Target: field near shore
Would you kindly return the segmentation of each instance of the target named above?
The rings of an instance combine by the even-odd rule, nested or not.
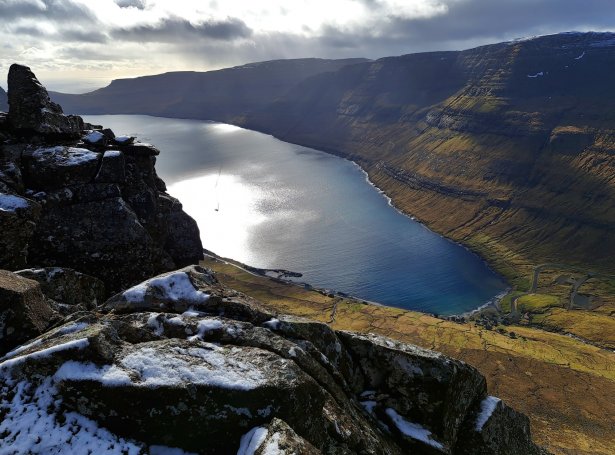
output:
[[[335,329],[376,333],[438,351],[472,364],[487,378],[489,393],[497,396],[530,417],[534,439],[556,454],[576,455],[597,454],[610,455],[615,444],[615,402],[611,399],[615,394],[615,353],[582,342],[570,337],[529,327],[515,326],[496,327],[492,330],[470,323],[458,323],[439,319],[420,313],[367,304],[352,300],[326,296],[316,291],[254,275],[234,265],[208,257],[202,264],[214,270],[221,282],[259,300],[276,312],[305,317],[330,324]]]

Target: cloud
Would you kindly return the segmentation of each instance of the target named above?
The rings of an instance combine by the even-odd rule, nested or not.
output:
[[[142,10],[146,8],[146,4],[145,0],[115,0],[115,3],[121,8],[129,8],[131,7]]]
[[[86,6],[69,0],[0,0],[0,16],[5,24],[12,20],[20,20],[25,18],[29,18],[60,22],[75,22],[80,20],[95,21],[97,16]]]
[[[212,20],[196,24],[181,18],[174,17],[170,18],[165,18],[156,24],[150,25],[140,25],[127,28],[118,29],[113,31],[113,36],[119,39],[130,41],[145,42],[176,42],[181,43],[193,39],[207,38],[217,40],[223,40],[228,41],[240,38],[245,38],[252,35],[252,31],[242,20],[235,18],[228,18],[225,20]]]
[[[15,60],[34,66],[41,65],[70,74],[72,68],[111,66],[119,74],[140,74],[189,69],[204,70],[280,58],[318,57],[329,58],[364,57],[373,58],[425,51],[462,49],[524,36],[574,30],[606,30],[615,26],[615,11],[610,0],[437,0],[312,0],[308,3],[279,0],[252,2],[237,0],[187,2],[174,0],[0,0],[0,70],[4,71]]]

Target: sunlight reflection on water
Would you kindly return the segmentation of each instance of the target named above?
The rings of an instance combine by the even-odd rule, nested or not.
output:
[[[199,226],[201,237],[205,244],[205,240],[216,239],[215,252],[222,256],[231,258],[238,257],[244,258],[246,254],[252,251],[249,245],[250,232],[257,226],[267,220],[266,212],[259,210],[259,205],[268,201],[267,197],[259,187],[245,182],[239,176],[220,174],[208,174],[203,176],[182,181],[171,185],[168,190],[170,194],[179,199],[187,212],[193,215]]]

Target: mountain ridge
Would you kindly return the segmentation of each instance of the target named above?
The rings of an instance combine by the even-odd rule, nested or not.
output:
[[[71,110],[92,113],[135,113],[209,119],[227,122],[272,134],[284,140],[318,148],[358,161],[405,212],[416,216],[432,228],[475,249],[508,278],[519,281],[529,272],[524,264],[562,261],[610,272],[614,270],[603,251],[615,251],[615,247],[607,231],[615,222],[608,212],[608,202],[614,199],[608,181],[613,116],[607,106],[615,97],[608,80],[615,34],[590,32],[559,34],[482,46],[464,51],[430,52],[391,57],[343,66],[335,72],[323,72],[297,81],[284,93],[278,92],[264,103],[235,106],[232,91],[201,107],[189,101],[158,109],[159,96],[150,92],[142,109],[106,109],[87,107],[89,100],[83,95],[69,99],[53,94]],[[592,230],[592,239],[582,235],[575,243],[552,239],[534,253],[535,241],[525,246],[527,233],[514,234],[501,245],[491,245],[494,233],[481,240],[485,227],[466,228],[475,217],[482,226],[502,217],[506,207],[522,211],[523,222],[545,225],[530,228],[551,227],[562,216],[582,230]],[[445,200],[463,192],[466,216],[448,216],[444,222],[435,219],[432,213],[403,201],[398,192],[422,192],[421,199],[441,196],[441,210],[451,205]],[[592,202],[567,208],[560,190],[562,182],[549,168],[557,162],[571,180],[581,180],[581,186],[597,195]],[[599,169],[581,169],[565,157],[592,147],[591,157],[606,155]],[[549,212],[545,211],[539,200],[544,197],[557,199]],[[542,150],[561,150],[567,152],[549,159]],[[511,225],[495,221],[506,233]],[[111,95],[108,88],[94,93]],[[547,181],[543,192],[535,190]],[[560,250],[565,249],[570,257],[563,257]]]

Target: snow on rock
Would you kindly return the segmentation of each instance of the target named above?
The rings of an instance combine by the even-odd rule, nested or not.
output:
[[[75,323],[62,327],[54,332],[53,331],[47,339],[41,338],[37,339],[32,342],[23,345],[18,347],[11,351],[5,354],[0,360],[4,360],[12,358],[23,352],[41,344],[45,341],[52,337],[65,335],[75,333],[80,331],[84,329],[90,325],[82,322],[83,323]]]
[[[238,450],[237,455],[254,455],[255,451],[262,445],[265,440],[267,436],[268,432],[267,428],[261,427],[255,427],[241,437],[240,446]]]
[[[423,442],[439,450],[444,450],[444,445],[435,440],[431,436],[431,432],[419,424],[409,422],[401,416],[392,408],[387,408],[385,412],[392,420],[401,433],[416,440]]]
[[[377,405],[377,402],[375,401],[367,400],[369,401],[365,401],[359,402],[370,415],[374,415],[374,409]]]
[[[180,271],[150,279],[123,292],[122,297],[129,302],[142,302],[148,292],[155,293],[156,297],[173,302],[182,301],[188,304],[202,304],[210,297],[205,293],[196,289],[192,283],[189,277],[185,272]]]
[[[21,356],[10,358],[0,363],[0,371],[11,368],[22,363],[27,360],[38,359],[44,358],[61,351],[72,349],[84,349],[90,344],[87,338],[73,340],[31,353]]]
[[[29,207],[29,202],[24,198],[10,194],[0,193],[0,211],[5,212],[14,212],[18,209],[25,209]]]
[[[493,413],[497,406],[501,401],[498,397],[488,396],[481,403],[481,409],[476,421],[475,428],[476,431],[480,432],[485,424],[489,419]]]
[[[281,326],[281,322],[279,319],[273,318],[263,323],[262,326],[263,326],[272,330],[279,330]]]
[[[52,162],[54,165],[62,167],[67,166],[75,166],[85,162],[95,161],[99,159],[99,154],[84,148],[80,148],[56,146],[56,147],[39,148],[32,153],[32,157],[39,162]]]
[[[224,326],[220,320],[214,319],[205,319],[198,322],[197,328],[198,332],[194,337],[191,337],[191,339],[204,339],[205,335],[213,331],[222,329]]]
[[[90,131],[83,139],[84,141],[91,144],[96,144],[102,141],[105,137],[101,132],[97,131]]]
[[[185,348],[175,347],[168,351],[147,347],[141,348],[127,354],[114,365],[97,366],[93,364],[70,361],[64,363],[53,377],[60,380],[93,380],[110,387],[128,385],[153,388],[172,386],[180,386],[185,384],[204,385],[237,390],[252,390],[265,383],[266,377],[255,365],[229,356],[228,351],[211,344],[205,344],[205,347],[197,347]]]
[[[122,152],[117,150],[107,150],[109,151],[105,151],[103,157],[105,158],[109,158],[118,157],[122,155]]]
[[[55,384],[51,378],[47,378],[38,387],[26,381],[15,383],[9,392],[6,386],[0,390],[0,414],[4,415],[0,423],[0,454],[48,454],[52,453],[67,454],[77,454],[94,453],[98,455],[115,454],[139,455],[143,450],[143,445],[120,438],[99,426],[93,421],[75,412],[63,412]]]
[[[280,437],[280,433],[274,433],[267,442],[262,451],[262,455],[277,455],[286,452],[282,451],[279,445]]]
[[[119,135],[121,136],[116,136],[114,139],[115,142],[119,144],[125,144],[134,141],[134,137],[133,136],[123,135]]]

